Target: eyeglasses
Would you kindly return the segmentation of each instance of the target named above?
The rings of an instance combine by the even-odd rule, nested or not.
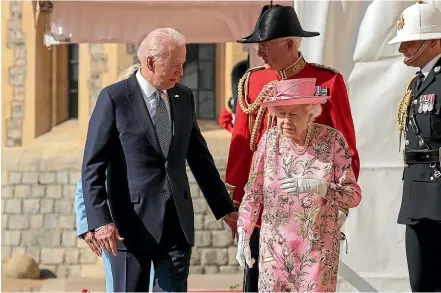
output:
[[[261,50],[261,51],[265,53],[269,51],[269,47],[257,44],[253,44],[253,48],[257,51]]]
[[[278,43],[274,44],[270,46],[267,46],[259,44],[253,44],[253,46],[256,51],[260,51],[266,53],[272,49],[273,48],[287,41],[287,39],[284,40]]]

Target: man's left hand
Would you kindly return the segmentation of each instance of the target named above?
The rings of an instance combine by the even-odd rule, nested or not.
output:
[[[232,233],[232,237],[234,241],[236,235],[237,229],[238,212],[235,211],[225,216],[223,219],[230,229]]]
[[[83,238],[86,242],[93,253],[100,257],[102,252],[100,245],[95,237],[93,232],[89,231],[83,235]]]
[[[125,239],[120,236],[120,235],[115,225],[116,224],[110,223],[112,224],[107,224],[103,226],[96,230],[95,234],[94,234],[99,243],[102,248],[112,252],[116,257],[116,253],[117,255],[116,240],[124,241],[123,240]]]

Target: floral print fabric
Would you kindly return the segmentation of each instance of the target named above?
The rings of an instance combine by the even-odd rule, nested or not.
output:
[[[340,232],[337,222],[339,208],[352,208],[357,206],[361,199],[361,192],[351,168],[351,158],[348,146],[340,132],[327,126],[314,123],[311,127],[312,134],[311,143],[303,154],[297,154],[290,139],[282,136],[278,127],[269,128],[263,136],[255,153],[251,173],[239,211],[238,229],[245,229],[248,240],[259,216],[260,209],[263,209],[260,237],[259,282],[259,292],[335,292],[340,250]],[[288,177],[299,177],[320,180],[329,184],[326,196],[322,197],[315,193],[304,193],[296,192],[288,194],[280,188],[280,181]]]

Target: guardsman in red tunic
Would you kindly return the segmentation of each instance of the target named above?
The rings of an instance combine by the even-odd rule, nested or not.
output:
[[[233,127],[235,119],[236,108],[237,100],[237,95],[238,83],[249,67],[249,56],[248,59],[240,61],[233,67],[231,75],[232,83],[232,96],[227,101],[225,106],[222,110],[218,119],[218,123],[225,129],[232,132]]]
[[[316,78],[316,84],[329,91],[330,99],[323,106],[322,113],[315,122],[331,126],[340,131],[348,142],[353,160],[354,173],[358,179],[360,165],[356,145],[355,134],[350,106],[346,86],[342,75],[335,70],[321,65],[306,62],[298,49],[302,38],[318,36],[318,32],[303,31],[293,6],[267,5],[263,9],[252,34],[240,40],[239,43],[254,43],[258,56],[264,60],[264,66],[249,69],[239,83],[235,122],[230,147],[226,173],[226,185],[232,197],[236,208],[239,208],[244,192],[244,187],[247,183],[253,155],[260,138],[269,126],[275,125],[276,121],[270,117],[267,111],[258,105],[265,99],[268,88],[267,84],[274,80],[302,78]],[[243,292],[258,292],[259,233],[262,213],[259,220],[249,241],[252,258],[256,261],[252,268],[246,268]],[[339,214],[339,222],[340,228],[346,219],[348,211],[341,210]]]

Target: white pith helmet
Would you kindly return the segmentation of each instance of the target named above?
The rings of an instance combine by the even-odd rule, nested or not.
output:
[[[405,9],[400,16],[397,22],[397,35],[387,44],[392,44],[410,41],[441,39],[441,11],[433,5],[419,1],[406,9]]]

